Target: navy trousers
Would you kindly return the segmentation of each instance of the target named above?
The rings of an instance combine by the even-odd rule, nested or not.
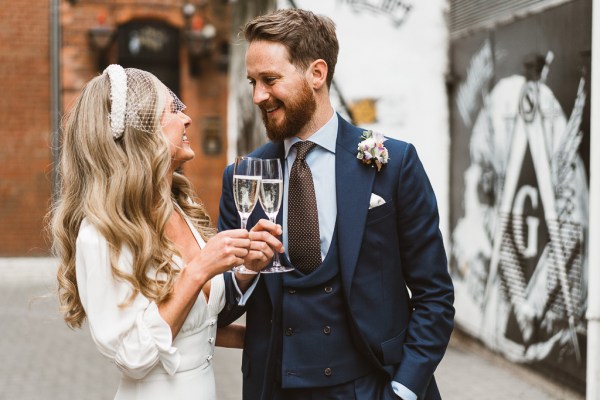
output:
[[[317,388],[283,389],[276,382],[272,398],[274,400],[396,400],[401,399],[393,391],[388,376],[378,373],[372,373],[350,382],[334,386]]]

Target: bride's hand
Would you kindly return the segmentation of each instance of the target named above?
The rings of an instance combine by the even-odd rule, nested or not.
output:
[[[234,229],[220,232],[208,240],[204,248],[194,256],[194,258],[187,264],[186,268],[198,274],[206,276],[207,280],[220,273],[226,272],[235,266],[243,264],[245,259],[248,255],[250,248],[251,241],[249,232],[244,229]]]

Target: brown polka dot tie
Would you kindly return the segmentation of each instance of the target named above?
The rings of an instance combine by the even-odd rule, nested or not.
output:
[[[306,141],[298,142],[294,145],[297,151],[296,158],[290,171],[288,201],[288,249],[290,260],[295,268],[305,274],[313,272],[322,263],[321,256],[319,226],[315,192],[311,171],[305,160],[306,156],[317,144]]]

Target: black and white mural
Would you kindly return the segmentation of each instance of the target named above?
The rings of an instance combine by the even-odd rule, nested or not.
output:
[[[489,346],[513,361],[535,365],[555,372],[578,387],[585,381],[587,258],[589,144],[589,84],[591,28],[591,1],[575,1],[490,30],[455,40],[452,47],[454,82],[452,97],[451,269],[456,286],[457,323]]]

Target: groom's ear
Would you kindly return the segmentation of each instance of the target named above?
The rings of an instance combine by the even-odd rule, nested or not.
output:
[[[308,75],[310,80],[311,87],[316,91],[320,90],[326,83],[327,74],[328,70],[328,66],[326,62],[322,59],[317,59],[310,64],[307,70]]]

